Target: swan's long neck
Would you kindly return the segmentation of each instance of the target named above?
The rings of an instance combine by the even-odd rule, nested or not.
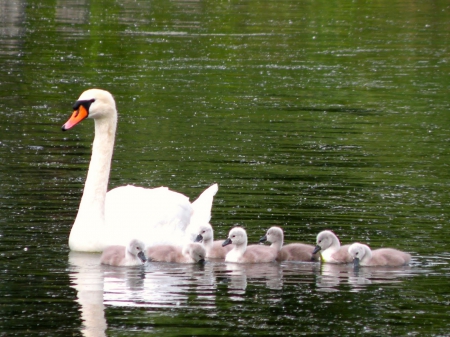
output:
[[[117,121],[117,114],[115,110],[114,113],[109,114],[109,118],[104,117],[95,120],[95,136],[92,149],[92,155],[86,180],[84,189],[77,216],[69,238],[69,245],[72,250],[85,251],[102,251],[105,246],[105,238],[101,236],[105,225],[105,201],[109,178]]]

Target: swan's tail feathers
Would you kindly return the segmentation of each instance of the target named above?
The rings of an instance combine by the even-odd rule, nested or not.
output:
[[[204,191],[202,193],[192,204],[195,211],[196,205],[202,205],[198,207],[203,207],[209,205],[212,207],[213,196],[214,197],[218,191],[218,184],[216,183],[209,187]]]
[[[197,229],[198,226],[209,223],[211,216],[211,211],[214,197],[218,190],[218,184],[213,184],[208,188],[192,203],[193,213],[188,227],[186,230],[187,236],[191,238],[192,243],[198,234]]]

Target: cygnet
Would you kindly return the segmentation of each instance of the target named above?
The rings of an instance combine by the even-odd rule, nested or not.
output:
[[[132,239],[128,246],[124,246],[116,245],[106,247],[103,252],[100,259],[101,264],[116,266],[129,266],[142,265],[147,259],[144,252],[145,250],[145,244],[137,239]]]
[[[355,267],[362,266],[400,266],[405,265],[409,263],[411,259],[411,255],[407,253],[391,248],[383,248],[372,250],[367,245],[359,243],[353,243],[349,248],[349,253],[353,259]]]
[[[209,224],[199,226],[199,232],[194,242],[202,242],[205,248],[206,252],[206,257],[216,259],[224,259],[226,255],[233,247],[230,245],[224,247],[222,246],[223,240],[218,240],[214,241],[213,230],[212,226]]]
[[[318,261],[318,255],[313,254],[315,246],[307,244],[299,243],[294,243],[288,244],[283,246],[284,239],[284,235],[283,231],[280,227],[272,226],[262,238],[261,236],[260,242],[264,242],[267,241],[271,243],[271,247],[273,247],[278,250],[277,261]]]
[[[321,257],[322,262],[331,263],[351,263],[353,260],[348,251],[349,245],[341,246],[338,238],[333,232],[328,230],[324,230],[317,235],[316,246],[313,252],[315,254],[320,251]]]
[[[204,247],[199,243],[186,243],[183,247],[170,245],[160,245],[148,247],[146,251],[149,260],[157,262],[184,263],[205,263],[206,252]]]
[[[225,262],[246,263],[266,263],[275,261],[277,257],[278,252],[277,248],[260,245],[251,245],[247,246],[248,241],[246,232],[243,228],[239,227],[235,227],[230,230],[228,238],[224,241],[222,245],[225,246],[231,244],[233,245],[233,249],[228,252],[225,258]]]

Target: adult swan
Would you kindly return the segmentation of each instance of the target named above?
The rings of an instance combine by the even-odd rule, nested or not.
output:
[[[70,233],[69,244],[71,250],[89,252],[100,252],[108,245],[127,245],[131,239],[138,239],[144,241],[147,246],[158,244],[176,244],[181,245],[193,236],[197,225],[209,223],[213,198],[218,189],[217,184],[212,185],[201,194],[198,199],[191,204],[186,196],[163,187],[148,189],[129,185],[116,188],[107,193],[107,189],[114,143],[117,121],[117,112],[114,98],[109,92],[98,89],[91,89],[82,93],[73,107],[74,112],[70,118],[62,127],[63,132],[70,129],[86,118],[94,118],[95,126],[95,135],[92,148],[92,155],[82,197],[76,218]]]

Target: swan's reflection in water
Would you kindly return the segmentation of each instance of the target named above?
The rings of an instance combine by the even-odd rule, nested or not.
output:
[[[77,292],[77,301],[80,305],[81,315],[83,322],[82,332],[84,336],[106,336],[107,323],[105,313],[105,306],[126,307],[173,308],[187,307],[192,308],[206,308],[214,310],[218,301],[243,301],[249,285],[261,285],[269,289],[282,290],[286,285],[302,283],[312,285],[311,289],[321,292],[340,291],[349,291],[348,284],[352,291],[361,291],[368,285],[376,283],[390,283],[401,282],[403,277],[413,275],[411,267],[387,268],[379,268],[373,267],[354,270],[352,265],[343,265],[287,262],[281,263],[244,264],[228,263],[221,261],[208,262],[204,265],[192,264],[149,263],[144,266],[130,267],[116,267],[99,265],[100,254],[70,252],[69,258],[72,286]],[[217,291],[218,286],[227,288],[226,293]],[[222,300],[216,296],[227,296]],[[340,285],[346,285],[345,289]]]

